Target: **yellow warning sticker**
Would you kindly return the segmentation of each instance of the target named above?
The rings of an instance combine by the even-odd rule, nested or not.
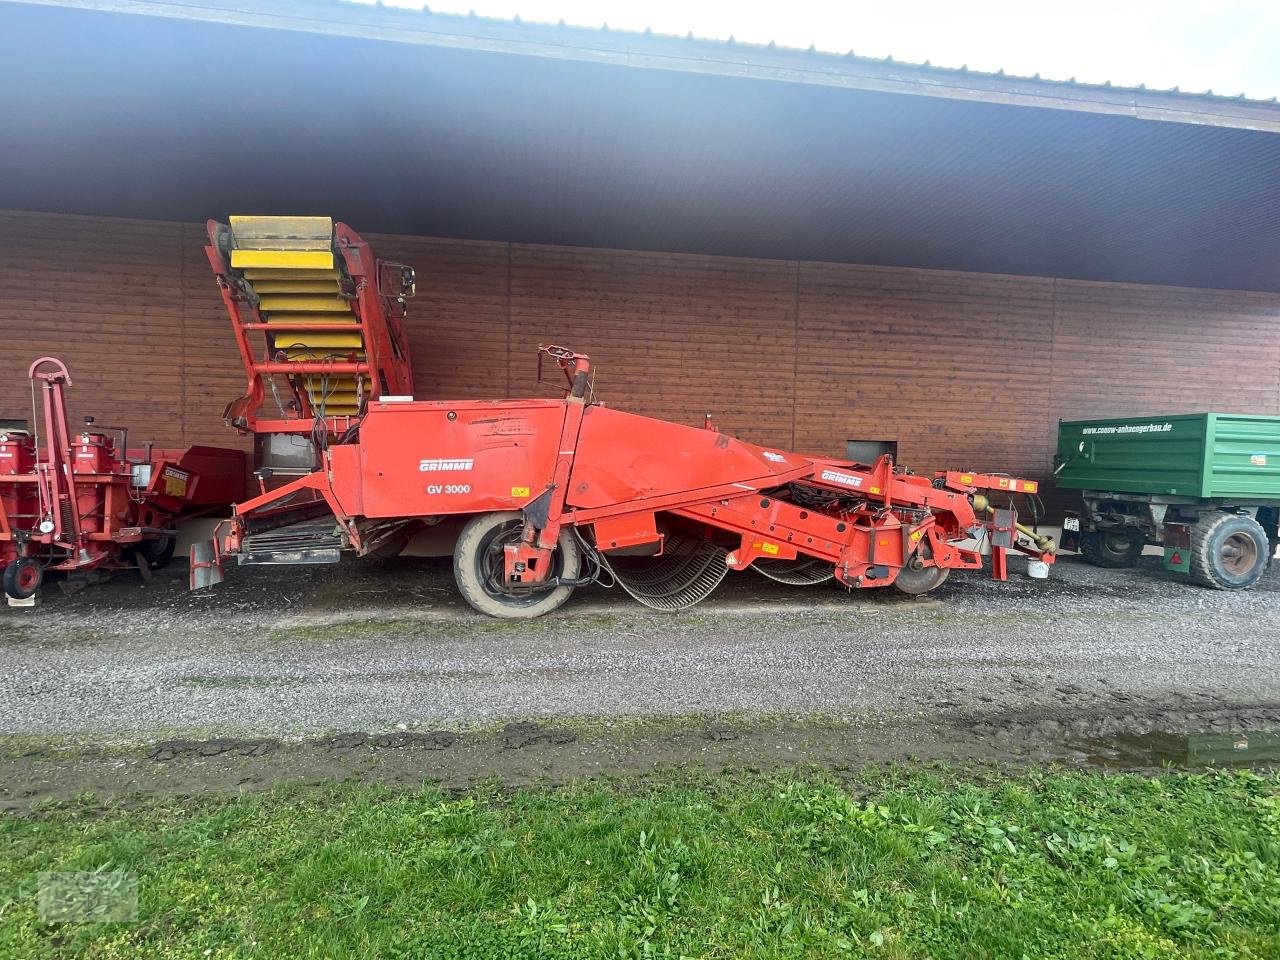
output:
[[[187,495],[189,474],[171,467],[166,467],[163,478],[165,495],[172,497],[182,498]]]
[[[766,542],[759,542],[754,546],[763,553],[774,555],[779,554],[779,546],[775,544]]]
[[[521,498],[530,496],[530,488],[526,486],[513,486],[511,489],[511,496],[514,498]]]
[[[1034,481],[1024,481],[1023,484],[1024,491],[1028,493],[1036,493],[1038,489],[1038,483]]]
[[[877,495],[882,492],[880,487],[876,486],[871,486],[869,489],[869,493],[873,495]]]
[[[966,484],[971,484],[974,478],[972,474],[961,474],[960,478],[960,482]]]

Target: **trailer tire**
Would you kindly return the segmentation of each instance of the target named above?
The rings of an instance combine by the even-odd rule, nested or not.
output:
[[[18,600],[28,599],[38,591],[43,581],[43,567],[34,557],[21,557],[16,559],[3,569],[3,588],[8,597]]]
[[[1250,516],[1216,512],[1203,515],[1191,529],[1190,573],[1192,578],[1204,586],[1221,590],[1249,589],[1265,574],[1270,558],[1270,541],[1264,528]]]
[[[1080,534],[1080,553],[1086,561],[1096,566],[1106,568],[1123,568],[1136,566],[1146,544],[1146,537],[1139,529],[1123,527],[1116,529],[1093,531]]]
[[[503,547],[519,538],[525,516],[517,510],[477,515],[465,525],[455,547],[453,564],[456,583],[466,602],[479,612],[495,617],[511,619],[530,619],[550,612],[561,606],[573,592],[573,585],[561,584],[535,592],[512,595],[501,587]],[[561,530],[550,576],[573,580],[580,576],[581,550],[571,528],[565,527]]]

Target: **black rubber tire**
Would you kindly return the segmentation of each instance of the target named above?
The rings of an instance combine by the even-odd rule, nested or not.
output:
[[[1250,516],[1225,513],[1204,514],[1191,529],[1190,576],[1200,584],[1218,590],[1237,590],[1251,588],[1264,575],[1270,560],[1270,541],[1263,527]]]
[[[1145,534],[1135,528],[1120,528],[1113,530],[1086,532],[1081,534],[1080,543],[1080,553],[1086,561],[1096,566],[1106,568],[1123,568],[1136,566],[1146,544]]]
[[[38,591],[43,581],[43,566],[33,557],[19,557],[4,568],[3,577],[4,592],[10,597],[17,600],[27,600]]]
[[[524,515],[517,510],[477,515],[465,525],[455,547],[453,564],[455,580],[464,599],[477,611],[493,617],[512,619],[530,619],[550,612],[561,606],[573,592],[574,586],[562,584],[532,593],[511,594],[504,592],[496,581],[494,562],[500,562],[501,546],[519,534],[524,522]],[[578,577],[581,565],[581,551],[570,527],[561,530],[550,576],[573,580]]]
[[[176,537],[169,536],[156,539],[142,541],[135,549],[136,553],[144,559],[151,570],[160,570],[167,566],[171,561],[175,553],[176,543]]]

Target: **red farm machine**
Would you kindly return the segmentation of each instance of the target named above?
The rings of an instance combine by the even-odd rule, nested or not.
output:
[[[82,431],[70,432],[64,390],[73,382],[62,361],[48,357],[34,361],[28,372],[33,387],[33,422],[7,421],[0,425],[0,563],[6,595],[18,601],[34,596],[47,572],[101,571],[136,567],[146,576],[172,559],[178,520],[225,508],[244,497],[247,460],[241,451],[198,446],[181,449],[159,448],[149,442],[140,449],[128,449],[126,429],[98,426],[87,416]]]
[[[894,587],[915,595],[938,587],[953,569],[982,569],[982,541],[990,545],[993,575],[1003,580],[1007,550],[1025,553],[1042,576],[1053,559],[1053,541],[1018,523],[1014,508],[995,509],[992,494],[1035,494],[1034,481],[953,470],[925,478],[900,469],[888,455],[870,464],[793,453],[740,441],[722,433],[617,411],[595,401],[589,358],[558,346],[541,346],[538,359],[564,372],[562,398],[469,401],[413,400],[407,345],[401,323],[414,281],[410,268],[377,260],[355,232],[326,218],[246,218],[210,224],[208,253],[248,372],[248,392],[226,410],[229,424],[257,435],[259,454],[274,461],[259,471],[259,494],[238,506],[213,540],[191,548],[192,588],[220,582],[223,563],[335,563],[345,550],[362,556],[401,546],[413,528],[451,518],[466,518],[454,550],[454,574],[462,595],[476,610],[498,617],[527,618],[554,610],[581,584],[612,581],[649,607],[677,611],[701,600],[732,570],[750,570],[798,586],[836,580],[848,588]]]

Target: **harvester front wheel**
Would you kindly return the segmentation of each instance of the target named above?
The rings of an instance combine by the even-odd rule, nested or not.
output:
[[[892,585],[902,592],[912,595],[920,595],[930,592],[940,586],[949,577],[950,569],[924,565],[932,556],[932,551],[927,542],[922,542],[917,550],[908,559],[906,563],[899,571]]]
[[[159,570],[167,566],[174,556],[176,544],[176,538],[171,536],[166,536],[155,539],[141,541],[135,549],[137,553],[146,563],[150,570]]]
[[[512,591],[504,585],[504,547],[519,541],[524,527],[524,516],[520,512],[510,511],[478,515],[471,519],[462,530],[454,551],[454,568],[455,580],[465,600],[477,611],[495,617],[513,619],[533,618],[555,610],[565,602],[573,592],[573,585],[553,581],[578,579],[581,563],[581,551],[572,530],[566,526],[561,531],[548,577],[552,584],[541,589]]]
[[[5,593],[10,597],[17,600],[27,600],[38,591],[43,581],[43,569],[39,561],[31,557],[19,557],[3,569],[3,585]]]
[[[892,585],[902,592],[912,595],[920,595],[930,592],[940,586],[949,577],[950,569],[937,567],[913,566],[909,563],[898,572]]]

